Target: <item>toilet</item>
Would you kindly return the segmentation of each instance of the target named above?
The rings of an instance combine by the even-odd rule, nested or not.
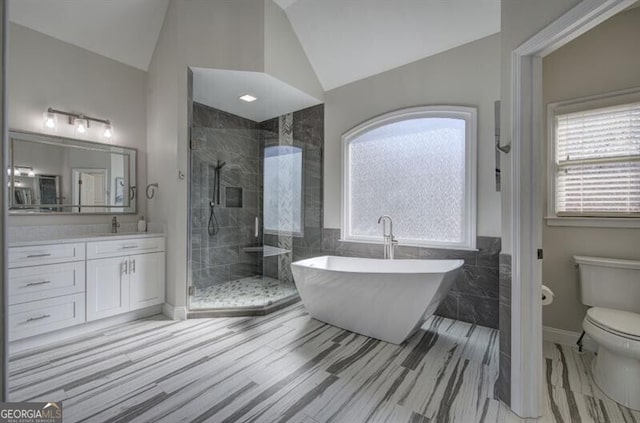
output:
[[[575,256],[574,260],[578,265],[582,303],[592,307],[588,310],[583,323],[583,328],[586,334],[598,344],[598,352],[593,364],[593,373],[596,384],[610,398],[631,409],[640,410],[640,261],[625,260],[593,257]]]

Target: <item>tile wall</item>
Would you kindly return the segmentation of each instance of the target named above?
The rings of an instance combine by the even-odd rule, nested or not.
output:
[[[252,276],[261,273],[260,264],[257,254],[244,252],[243,248],[261,244],[261,234],[257,238],[254,233],[255,217],[261,218],[260,185],[260,135],[259,126],[256,122],[194,102],[193,111],[191,163],[191,267],[193,284],[198,288],[205,288],[215,284]],[[227,164],[220,170],[220,203],[214,207],[219,229],[216,235],[209,235],[210,204],[214,183],[214,168],[218,160]],[[242,189],[242,207],[226,207],[226,187]]]
[[[319,105],[297,111],[292,113],[292,138],[288,141],[292,145],[303,149],[303,222],[303,236],[290,237],[282,235],[275,235],[265,234],[264,239],[265,245],[280,246],[286,245],[292,249],[293,253],[288,259],[295,260],[298,256],[296,251],[313,243],[321,233],[323,224],[323,157],[324,135],[324,105]],[[264,156],[264,148],[285,143],[280,134],[281,118],[275,118],[260,123],[262,156]],[[293,280],[290,271],[290,266],[278,266],[278,258],[274,257],[264,258],[264,275],[284,280]]]
[[[500,254],[499,261],[499,322],[500,338],[499,347],[500,351],[499,360],[500,364],[498,380],[496,384],[496,397],[508,405],[510,405],[511,371],[511,285],[512,281],[511,262],[511,255],[505,254]]]

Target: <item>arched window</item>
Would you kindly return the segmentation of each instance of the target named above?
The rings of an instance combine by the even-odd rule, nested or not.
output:
[[[475,248],[476,204],[476,158],[477,112],[475,108],[452,106],[430,106],[406,109],[379,116],[354,128],[343,135],[343,175],[342,238],[349,241],[382,242],[382,227],[377,223],[379,216],[385,214],[392,217],[394,234],[402,245],[471,249]]]

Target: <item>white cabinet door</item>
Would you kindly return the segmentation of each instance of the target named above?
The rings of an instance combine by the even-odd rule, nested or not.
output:
[[[127,257],[112,258],[87,261],[87,280],[86,299],[87,321],[91,321],[118,314],[129,312],[130,297],[128,259]]]
[[[130,309],[135,310],[163,303],[165,295],[165,253],[152,253],[130,256],[129,260],[130,292]]]

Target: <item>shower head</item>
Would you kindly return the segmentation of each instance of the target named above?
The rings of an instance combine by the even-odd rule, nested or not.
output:
[[[223,168],[226,164],[226,162],[222,162],[222,163],[218,160],[217,164],[215,168],[216,172],[217,171]]]

